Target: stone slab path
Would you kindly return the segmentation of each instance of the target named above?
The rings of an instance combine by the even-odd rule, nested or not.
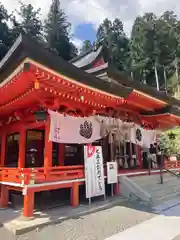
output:
[[[125,230],[113,235],[110,237],[105,240],[145,240],[143,239],[150,240],[157,240],[161,239],[166,240],[180,240],[180,204],[161,212],[160,215],[156,216],[149,220],[143,222]]]
[[[31,232],[18,236],[14,236],[8,232],[5,228],[0,228],[0,238],[8,240],[16,240],[14,239],[23,240],[50,240],[48,239],[58,240],[103,240],[113,235],[114,234],[129,228],[138,224],[154,217],[155,215],[145,210],[143,211],[137,209],[133,209],[133,208],[130,204],[127,206],[117,205],[110,208],[95,212],[87,215],[72,219],[69,219],[58,224],[52,225],[53,226],[48,226],[42,229],[37,229]]]

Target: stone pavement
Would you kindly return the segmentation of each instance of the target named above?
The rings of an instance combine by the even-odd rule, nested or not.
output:
[[[11,240],[16,240],[14,239],[23,240],[48,240],[50,239],[57,240],[103,240],[109,237],[118,232],[126,229],[138,224],[154,217],[156,215],[151,213],[147,207],[143,205],[139,205],[135,206],[129,203],[122,203],[101,211],[97,211],[93,213],[72,219],[66,220],[58,224],[49,226],[42,229],[37,229],[29,233],[15,237],[9,233],[3,228],[0,229],[0,235],[2,239]]]
[[[61,219],[64,210],[64,216],[66,210],[66,217],[67,215],[67,208],[62,210],[62,208],[53,209],[46,212],[47,216],[42,215],[36,218],[40,220],[51,216],[52,224],[43,228],[36,227],[36,229],[30,232],[15,237],[13,234],[3,227],[0,228],[0,239],[13,240],[48,240],[52,238],[55,240],[102,240],[108,239],[109,240],[139,240],[143,239],[150,240],[157,240],[161,239],[166,240],[180,240],[180,203],[178,204],[176,199],[171,204],[170,208],[165,204],[156,208],[156,213],[149,207],[143,204],[137,203],[130,203],[121,199],[121,202],[116,199],[110,199],[104,202],[102,206],[102,201],[94,203],[91,208],[83,205],[79,208],[68,208],[71,213],[67,219]],[[6,215],[6,222],[10,222],[10,216],[16,219],[17,215],[19,215],[19,211],[14,211],[13,214]],[[3,214],[8,212],[11,210],[6,210],[4,211],[0,211],[0,219],[2,219]],[[22,224],[24,225],[29,224],[29,221]]]
[[[161,239],[166,240],[180,240],[180,204],[170,208],[161,212],[160,215],[157,215],[151,219],[127,229],[116,234],[106,239],[107,240],[145,240],[143,239],[150,240],[157,240]]]
[[[77,218],[84,215],[103,210],[110,207],[121,204],[121,203],[126,202],[125,198],[121,197],[116,197],[112,198],[109,198],[105,201],[100,200],[95,202],[90,206],[87,204],[80,205],[78,208],[74,208],[70,206],[55,208],[49,210],[45,210],[42,212],[37,212],[37,210],[34,214],[34,218],[29,220],[26,219],[21,216],[21,212],[17,210],[8,209],[6,210],[1,210],[0,213],[0,223],[2,223],[4,227],[10,231],[15,234],[21,234],[35,229],[38,228],[44,227],[51,224],[56,224],[66,220],[70,218]]]

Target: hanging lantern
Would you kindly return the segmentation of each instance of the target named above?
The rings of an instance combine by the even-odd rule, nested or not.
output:
[[[43,110],[39,110],[35,112],[35,116],[37,121],[45,121],[47,118],[47,112]]]

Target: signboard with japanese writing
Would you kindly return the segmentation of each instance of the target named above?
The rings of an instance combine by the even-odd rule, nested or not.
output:
[[[117,162],[107,162],[107,183],[109,184],[113,184],[118,182],[117,167]]]
[[[102,150],[101,146],[93,146],[89,145],[84,147],[85,173],[86,193],[86,198],[89,198],[98,196],[105,195],[105,189],[104,176],[103,161]]]

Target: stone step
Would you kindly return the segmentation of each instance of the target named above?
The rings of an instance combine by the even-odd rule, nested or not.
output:
[[[176,191],[180,190],[180,185],[176,185],[174,183],[174,185],[172,184],[164,186],[165,185],[161,184],[163,185],[159,184],[161,186],[156,187],[155,185],[155,187],[153,186],[145,188],[143,187],[144,190],[147,189],[145,190],[151,193],[154,193],[156,195],[162,194],[163,192],[165,193],[170,192],[175,190]]]
[[[134,177],[131,179],[137,183],[137,184],[142,185],[146,185],[148,183],[150,184],[155,183],[159,183],[160,181],[160,176],[156,177],[158,176],[154,176],[154,178],[151,176],[142,176],[142,179],[138,178],[137,180],[136,177]],[[164,174],[163,177],[164,183],[168,183],[169,181],[180,182],[180,179],[175,177],[175,176]]]
[[[153,205],[156,206],[163,203],[173,199],[179,199],[180,201],[180,192],[176,193],[175,193],[168,195],[162,196],[158,198],[153,199]]]
[[[150,176],[143,176],[142,179],[136,179],[135,177],[131,179],[137,184],[141,186],[146,186],[150,185],[151,186],[152,184],[156,184],[160,183],[160,177],[159,175],[157,179],[157,175],[153,180],[152,176],[148,177]],[[164,174],[163,179],[164,184],[169,184],[171,181],[171,185],[173,183],[177,184],[179,183],[180,185],[180,179],[179,179],[174,176],[169,175],[165,175]]]
[[[175,192],[170,192],[165,194],[159,195],[151,195],[153,200],[158,199],[158,200],[163,199],[167,197],[172,195],[176,195],[180,194],[180,191],[176,192],[178,191],[173,191]]]
[[[136,182],[136,184],[145,190],[151,191],[149,190],[153,189],[154,192],[164,190],[169,189],[169,185],[171,188],[178,187],[176,188],[180,187],[180,182],[170,182],[168,183],[162,183],[164,184],[156,183],[149,184],[149,182],[147,185],[143,185],[143,187],[141,184],[137,184]]]
[[[147,192],[152,196],[153,204],[155,206],[156,206],[165,202],[171,200],[175,198],[177,199],[179,198],[180,200],[180,179],[179,179],[172,175],[168,173],[164,174],[163,175],[163,184],[160,184],[160,176],[158,175],[145,176],[141,176],[133,177],[132,180],[142,189]]]

